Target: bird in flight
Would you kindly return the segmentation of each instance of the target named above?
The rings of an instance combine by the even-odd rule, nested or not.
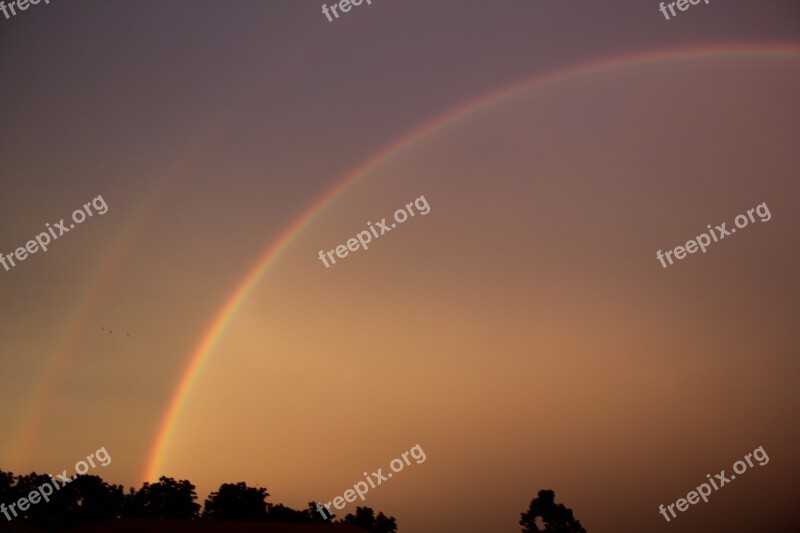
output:
[[[126,337],[130,337],[130,333],[128,332],[126,332]],[[104,331],[105,331],[105,327],[103,326],[101,326],[101,330]],[[109,329],[109,333],[112,334],[113,334],[113,330]]]

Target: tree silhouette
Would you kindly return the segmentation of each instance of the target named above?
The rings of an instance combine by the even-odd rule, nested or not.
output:
[[[88,475],[79,476],[63,490],[68,490],[63,495],[69,497],[65,510],[74,525],[84,525],[117,518],[121,516],[124,508],[124,490],[122,486],[106,484],[99,476]]]
[[[32,504],[23,512],[19,506],[12,512],[11,507],[5,507],[15,527],[33,526],[45,531],[57,531],[90,525],[96,523],[104,523],[102,531],[113,531],[124,525],[114,520],[133,518],[188,520],[200,518],[195,487],[190,481],[161,477],[157,483],[144,482],[140,490],[130,488],[126,495],[122,486],[108,484],[98,476],[79,475],[65,483],[50,476],[34,473],[17,476],[0,470],[0,502],[9,504],[28,497],[33,492],[47,486],[48,497]],[[268,493],[266,488],[248,487],[243,481],[235,484],[224,484],[206,500],[202,517],[214,520],[238,520],[295,523],[328,521],[318,513],[316,502],[310,502],[307,510],[296,510],[281,504],[266,503]],[[348,515],[338,523],[346,523],[373,533],[397,533],[396,519],[380,513],[376,517],[372,508],[358,507],[355,515]],[[0,514],[0,531],[4,530],[6,518]]]
[[[24,497],[31,502],[24,511],[18,506],[10,513],[13,519],[47,530],[75,527],[116,518],[122,515],[125,496],[121,486],[108,485],[100,477],[80,475],[65,485],[46,475],[41,475],[34,472],[28,475],[15,476],[5,473],[0,473],[0,502],[14,502]],[[30,499],[32,493],[36,494],[35,501]],[[60,487],[55,490],[54,483]],[[38,489],[46,489],[42,493]]]
[[[145,482],[139,491],[131,491],[126,514],[133,517],[175,519],[188,519],[197,518],[200,507],[196,502],[197,496],[194,485],[187,480],[176,481],[175,479],[162,476],[157,483],[152,484]]]
[[[61,496],[57,501],[54,494],[50,497],[52,506],[30,505],[27,510],[22,511],[18,505],[16,509],[17,518],[25,520],[32,524],[45,527],[58,523],[58,519],[66,514],[66,509],[69,505],[67,496]],[[8,484],[5,498],[13,502],[21,498],[27,498],[30,492],[43,485],[50,485],[51,477],[33,472],[28,475],[21,475],[16,477],[13,485]]]
[[[314,521],[313,515],[309,515],[308,510],[296,510],[280,504],[268,504],[268,520],[275,522],[295,523],[310,522]]]
[[[308,503],[308,507],[305,513],[310,517],[310,521],[315,522],[323,522],[334,519],[337,516],[331,512],[331,517],[323,517],[318,508],[317,507],[317,502],[312,501]],[[328,512],[326,508],[326,513]]]
[[[357,507],[356,511],[356,515],[348,514],[339,522],[347,524],[375,533],[396,533],[397,529],[396,521],[394,517],[386,517],[382,512],[375,518],[373,509],[366,507]]]
[[[527,513],[522,513],[520,523],[523,533],[541,532],[554,533],[586,533],[580,522],[574,519],[573,512],[562,504],[556,504],[554,500],[554,490],[540,490],[537,498],[532,500]],[[539,529],[537,518],[541,521],[544,529]]]
[[[203,514],[203,518],[222,520],[239,520],[262,521],[267,519],[267,506],[266,499],[269,495],[266,488],[248,487],[243,481],[236,484],[222,484],[217,492],[212,492],[206,501]]]
[[[397,533],[397,525],[395,517],[387,517],[381,512],[377,515],[376,520],[375,526],[373,530],[376,533]]]
[[[29,511],[30,523],[48,528],[75,527],[118,518],[123,514],[125,496],[121,486],[109,485],[98,476],[81,475],[52,495],[50,503],[32,506]],[[34,490],[36,486],[40,486],[48,480],[49,476],[40,476],[31,483],[30,489]]]
[[[7,501],[11,500],[14,493],[15,476],[11,472],[7,472],[0,470],[0,501]]]

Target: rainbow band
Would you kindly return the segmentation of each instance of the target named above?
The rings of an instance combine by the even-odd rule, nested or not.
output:
[[[189,363],[172,396],[166,413],[161,423],[143,476],[145,481],[153,481],[161,474],[163,462],[182,410],[200,373],[230,321],[262,276],[277,260],[293,240],[320,214],[351,187],[386,161],[399,155],[413,145],[448,125],[477,111],[497,104],[508,98],[558,82],[568,81],[610,70],[638,67],[655,63],[726,58],[767,58],[800,59],[800,44],[779,44],[774,45],[726,45],[629,55],[558,70],[530,80],[526,80],[492,92],[458,107],[421,126],[392,143],[348,174],[336,185],[296,218],[278,238],[264,251],[235,288],[211,322],[191,355]]]
[[[21,468],[28,462],[49,408],[57,392],[58,381],[66,370],[71,357],[78,352],[88,329],[95,332],[96,324],[90,326],[90,319],[100,304],[103,290],[111,279],[113,274],[130,256],[137,238],[141,236],[153,215],[164,203],[170,194],[179,188],[188,178],[192,165],[204,154],[209,152],[216,136],[220,135],[233,122],[234,112],[209,132],[204,133],[188,143],[192,148],[184,153],[164,171],[159,174],[167,178],[159,180],[146,200],[134,211],[136,215],[125,227],[124,232],[115,239],[103,261],[89,278],[91,282],[85,289],[83,299],[77,303],[69,314],[71,319],[64,329],[65,336],[46,365],[45,370],[37,388],[31,394],[33,400],[26,403],[26,411],[22,417],[23,423],[16,440],[9,453],[8,462],[13,470]],[[107,195],[110,209],[115,210],[113,200]]]
[[[63,340],[50,357],[38,386],[31,394],[32,401],[26,403],[26,412],[20,417],[23,423],[15,443],[11,448],[7,461],[14,470],[21,468],[28,460],[39,437],[39,433],[57,390],[57,384],[71,357],[77,353],[89,327],[94,331],[96,324],[89,326],[90,318],[100,303],[103,290],[111,278],[111,274],[130,256],[137,238],[141,237],[153,215],[192,174],[191,169],[208,153],[218,138],[233,127],[237,119],[252,101],[261,95],[261,85],[255,84],[248,93],[241,95],[234,106],[211,126],[186,143],[191,148],[182,153],[166,170],[156,173],[159,178],[149,197],[135,212],[136,216],[126,227],[124,233],[117,238],[86,289],[84,299],[77,303],[70,314],[72,318],[64,329],[66,333]],[[302,61],[302,54],[319,46],[321,42],[307,41],[306,45],[294,49],[277,68],[288,71]]]

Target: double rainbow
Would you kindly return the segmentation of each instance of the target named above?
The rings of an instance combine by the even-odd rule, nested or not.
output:
[[[329,206],[356,184],[385,162],[399,155],[432,134],[479,110],[483,110],[528,91],[605,72],[640,67],[653,64],[731,58],[755,58],[789,60],[800,60],[800,44],[748,45],[736,45],[707,46],[627,55],[560,69],[498,89],[455,108],[415,129],[388,145],[347,174],[332,188],[296,217],[270,246],[263,251],[254,263],[244,274],[211,320],[189,357],[187,365],[170,397],[169,403],[159,427],[143,473],[144,480],[151,481],[159,477],[175,429],[197,379],[231,320],[258,282],[294,240]],[[78,328],[85,320],[74,319],[62,344],[62,348],[52,360],[25,417],[25,424],[11,457],[18,457],[35,436],[56,380],[67,359],[65,354],[71,352],[78,341]],[[88,296],[76,309],[76,315],[86,318],[97,301],[98,293],[115,265],[121,263],[122,250],[115,250],[109,257],[88,291]],[[136,222],[127,229],[126,234],[132,234],[140,230],[145,216],[138,216]],[[147,211],[154,209],[152,204]]]

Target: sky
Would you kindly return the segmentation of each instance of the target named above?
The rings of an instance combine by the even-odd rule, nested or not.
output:
[[[114,461],[96,472],[107,481],[135,487],[164,475],[193,481],[202,499],[222,483],[241,481],[268,488],[272,501],[303,509],[310,500],[328,502],[417,444],[426,455],[369,492],[363,504],[395,517],[403,533],[511,533],[539,490],[551,488],[588,531],[784,531],[800,518],[794,497],[800,489],[798,364],[800,168],[800,4],[792,0],[703,2],[666,20],[655,1],[371,0],[328,22],[320,2],[171,0],[154,3],[50,1],[0,20],[0,253],[14,257],[15,267],[0,268],[0,401],[4,415],[0,444],[0,470],[58,472],[104,446]],[[770,457],[668,522],[658,512],[759,447]],[[664,268],[656,255],[674,248],[761,205],[745,227]],[[397,226],[343,259],[335,249],[384,218]],[[23,260],[12,254],[64,218],[66,232]],[[73,212],[88,204],[93,215],[71,228]],[[393,214],[409,204],[415,215],[398,224]],[[337,258],[327,268],[319,251]]]

